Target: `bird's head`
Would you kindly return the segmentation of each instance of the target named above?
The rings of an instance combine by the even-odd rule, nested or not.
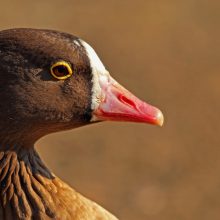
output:
[[[82,40],[72,35],[55,31],[47,30],[25,29],[12,29],[0,32],[0,124],[0,128],[4,134],[11,134],[20,139],[27,141],[36,141],[39,137],[52,132],[73,128],[99,121],[111,120],[112,121],[126,121],[141,122],[162,125],[163,121],[163,116],[160,110],[140,100],[114,80],[104,66],[91,46]]]

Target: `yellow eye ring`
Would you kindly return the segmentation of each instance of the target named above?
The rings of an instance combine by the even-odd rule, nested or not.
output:
[[[64,61],[59,61],[57,62],[51,66],[50,71],[53,77],[57,79],[62,80],[69,78],[73,73],[73,71],[69,63],[68,63]]]

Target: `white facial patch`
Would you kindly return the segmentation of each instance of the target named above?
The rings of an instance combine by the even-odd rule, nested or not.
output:
[[[101,89],[100,82],[107,81],[108,81],[109,77],[110,76],[108,71],[105,68],[103,64],[94,50],[91,46],[84,41],[82,40],[80,40],[81,43],[84,47],[86,51],[88,57],[90,61],[90,64],[92,71],[93,78],[92,79],[93,86],[92,91],[92,100],[91,109],[94,110],[98,108],[99,104],[102,99],[102,94]],[[96,119],[92,118],[91,121],[93,121]]]

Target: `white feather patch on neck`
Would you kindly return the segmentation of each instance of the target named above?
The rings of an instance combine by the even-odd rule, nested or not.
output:
[[[82,40],[80,40],[81,43],[84,47],[86,51],[88,57],[90,61],[90,65],[92,70],[92,76],[93,74],[92,81],[93,86],[92,89],[92,98],[91,109],[93,110],[97,109],[102,98],[101,86],[100,85],[100,79],[101,81],[105,80],[104,81],[109,79],[109,73],[105,68],[103,64],[94,50],[91,46],[84,41]],[[92,118],[91,121],[94,121],[95,119],[96,118]]]

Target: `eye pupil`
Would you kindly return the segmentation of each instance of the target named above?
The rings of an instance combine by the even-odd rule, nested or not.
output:
[[[53,71],[56,76],[59,77],[65,76],[69,74],[69,72],[67,68],[68,67],[66,67],[62,65],[58,66],[57,66],[53,68]]]
[[[53,77],[57,79],[62,80],[69,78],[73,73],[73,71],[70,64],[64,61],[60,61],[56,63],[51,66],[50,71]]]

